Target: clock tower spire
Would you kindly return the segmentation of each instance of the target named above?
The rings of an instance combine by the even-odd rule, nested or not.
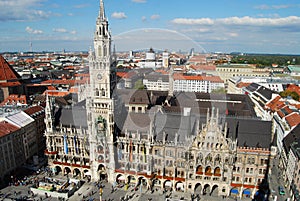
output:
[[[114,180],[114,171],[115,167],[114,158],[114,142],[115,138],[114,133],[114,101],[112,97],[113,90],[116,82],[115,70],[111,61],[111,35],[108,26],[108,22],[106,18],[103,0],[100,0],[100,5],[99,14],[96,21],[96,29],[94,35],[94,52],[91,48],[89,52],[89,69],[90,79],[89,94],[86,100],[90,149],[91,170],[92,178],[97,180],[106,176],[110,182]]]

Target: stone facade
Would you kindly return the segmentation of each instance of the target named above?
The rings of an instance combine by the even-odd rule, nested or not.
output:
[[[87,177],[94,181],[106,179],[111,183],[122,183],[140,188],[154,189],[158,188],[162,189],[212,195],[253,196],[260,187],[268,171],[268,164],[272,157],[271,151],[271,122],[262,122],[254,116],[252,106],[245,95],[233,96],[196,93],[174,93],[172,89],[165,93],[161,92],[137,90],[132,93],[122,93],[115,89],[116,83],[115,70],[111,56],[111,38],[102,0],[101,0],[99,15],[97,19],[94,40],[94,52],[90,51],[89,57],[90,63],[90,83],[86,88],[86,100],[68,108],[59,108],[54,105],[51,97],[47,96],[46,117],[46,123],[47,153],[49,157],[49,164],[55,173],[71,174],[78,177]]]

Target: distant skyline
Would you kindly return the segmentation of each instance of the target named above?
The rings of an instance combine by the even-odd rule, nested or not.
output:
[[[213,52],[228,52],[270,53],[291,54],[300,54],[300,2],[296,0],[288,0],[284,1],[274,0],[270,1],[248,0],[243,1],[231,0],[206,1],[192,0],[183,1],[176,0],[104,0],[106,15],[109,21],[112,34],[113,43],[118,51],[144,49],[152,47],[156,49],[167,49],[171,51],[188,51],[193,47],[196,51]],[[13,51],[60,51],[87,51],[92,45],[96,19],[98,15],[100,0],[74,0],[70,1],[52,0],[0,0],[0,52]]]

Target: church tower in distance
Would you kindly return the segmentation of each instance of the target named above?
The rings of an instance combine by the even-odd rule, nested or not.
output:
[[[114,157],[114,118],[113,114],[114,108],[114,101],[112,96],[114,87],[116,83],[115,69],[111,64],[111,36],[108,27],[108,22],[105,13],[103,0],[100,0],[100,8],[96,23],[96,28],[94,36],[94,51],[91,49],[89,53],[89,65],[90,83],[86,100],[88,128],[89,135],[90,153],[91,178],[96,181],[108,178],[108,182],[114,182],[114,177],[115,166]]]

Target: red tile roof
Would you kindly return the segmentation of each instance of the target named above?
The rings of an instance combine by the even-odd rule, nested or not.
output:
[[[239,82],[237,85],[238,88],[241,88],[249,86],[251,83],[249,83]]]
[[[266,105],[266,109],[269,109],[274,112],[275,111],[279,110],[280,109],[285,106],[285,105],[284,101],[282,101],[280,96],[276,96],[275,98],[268,103]]]
[[[115,74],[119,77],[124,78],[130,78],[136,75],[137,75],[137,73],[133,71],[128,71],[130,72],[117,72],[117,74]]]
[[[40,106],[33,106],[23,111],[25,112],[25,113],[29,115],[32,115],[36,113],[44,110],[44,108]]]
[[[4,101],[0,103],[0,106],[7,105],[15,104],[19,103],[23,104],[27,104],[27,100],[25,95],[19,95],[21,96],[14,94],[12,94],[8,96]]]
[[[3,122],[0,122],[0,137],[6,136],[7,135],[18,130],[19,128],[16,126],[5,121],[1,121]]]
[[[13,69],[3,57],[4,56],[0,55],[0,81],[7,80],[16,80],[20,78],[19,74]]]
[[[11,82],[2,82],[0,83],[0,87],[12,87],[19,86],[22,84],[18,81],[12,81],[14,82],[9,81]]]
[[[194,75],[186,75],[178,73],[176,73],[172,76],[174,76],[174,80],[200,80],[214,82],[218,82],[223,83],[224,81],[218,76],[210,76]]]
[[[216,70],[216,66],[214,65],[190,65],[190,69],[191,68],[195,70],[202,70],[211,71],[215,71]]]
[[[296,92],[299,96],[300,94],[300,87],[296,85],[292,84],[290,84],[289,86],[288,84],[287,91]]]
[[[291,114],[287,116],[286,115],[286,120],[290,127],[293,127],[298,125],[299,123],[300,125],[300,117],[299,113],[293,113]]]
[[[155,72],[163,74],[168,74],[168,72],[164,70],[160,69],[156,70],[155,71]]]
[[[50,96],[62,97],[67,95],[71,92],[67,91],[63,91],[55,90],[57,91],[49,90],[51,91],[46,90],[43,94],[44,95],[48,94]]]

